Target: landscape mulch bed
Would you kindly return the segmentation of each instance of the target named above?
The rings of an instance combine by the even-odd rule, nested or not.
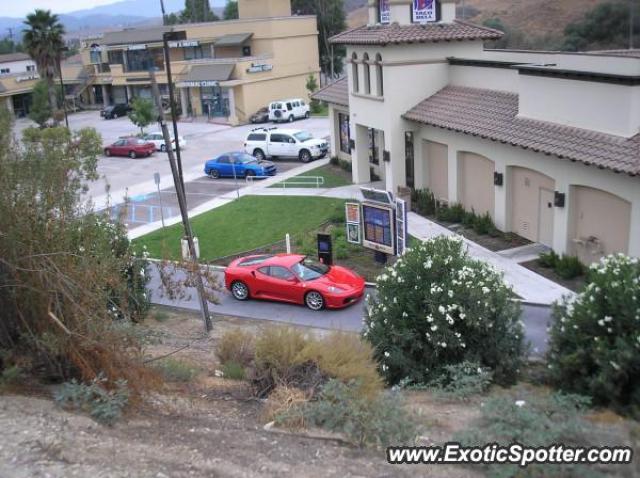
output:
[[[531,261],[522,263],[520,265],[554,282],[574,292],[579,292],[586,283],[586,276],[582,275],[573,279],[562,279],[552,268],[543,267],[537,259]]]

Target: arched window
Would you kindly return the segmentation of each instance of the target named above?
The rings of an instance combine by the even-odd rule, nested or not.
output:
[[[376,68],[377,90],[377,95],[381,97],[384,96],[384,90],[383,73],[382,58],[380,54],[376,54]]]
[[[357,54],[354,52],[351,59],[352,63],[352,76],[353,92],[358,94],[359,90],[359,82],[358,65],[358,61]]]
[[[370,68],[369,57],[366,52],[363,57],[364,77],[364,94],[371,95],[371,73]]]

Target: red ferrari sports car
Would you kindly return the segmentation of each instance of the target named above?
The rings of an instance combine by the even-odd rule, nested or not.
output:
[[[274,300],[305,305],[315,311],[325,308],[340,308],[345,307],[359,300],[363,295],[365,284],[364,279],[347,268],[336,266],[327,266],[303,255],[289,254],[280,254],[276,255],[253,255],[234,260],[225,271],[225,286],[237,300],[246,300],[250,298]]]

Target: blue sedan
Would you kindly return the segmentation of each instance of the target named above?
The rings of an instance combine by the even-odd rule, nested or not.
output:
[[[269,161],[259,161],[254,157],[243,152],[230,152],[218,156],[206,162],[204,170],[205,174],[215,179],[223,177],[237,177],[244,178],[252,176],[274,176],[277,170],[275,164]]]

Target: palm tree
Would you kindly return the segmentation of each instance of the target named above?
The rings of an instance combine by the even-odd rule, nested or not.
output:
[[[54,86],[55,76],[58,71],[64,42],[63,36],[65,32],[64,26],[60,22],[58,16],[49,10],[36,9],[34,13],[28,14],[25,24],[28,28],[24,30],[23,41],[26,51],[36,63],[40,75],[45,80],[48,87],[49,102],[53,112],[58,110],[57,94]]]

